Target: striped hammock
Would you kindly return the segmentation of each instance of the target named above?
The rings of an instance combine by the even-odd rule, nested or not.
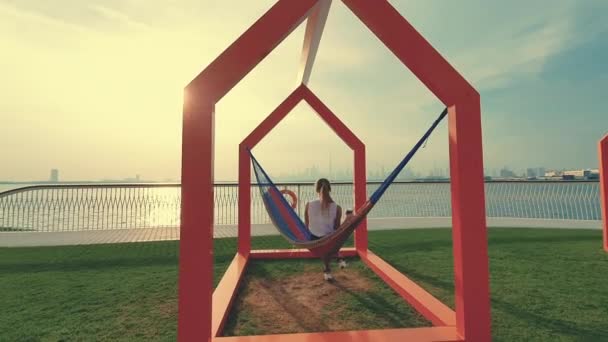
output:
[[[431,134],[436,127],[448,113],[446,108],[416,144],[365,203],[352,215],[347,217],[344,221],[333,233],[312,241],[312,235],[298,215],[287,201],[251,152],[249,151],[254,171],[264,204],[273,224],[284,238],[296,247],[308,249],[316,256],[323,257],[337,253],[352,233],[356,229],[400,173]]]

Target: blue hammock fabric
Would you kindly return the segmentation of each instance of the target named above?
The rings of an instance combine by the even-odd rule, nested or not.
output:
[[[250,151],[249,151],[253,166],[254,172],[256,176],[261,195],[266,208],[273,223],[284,236],[293,243],[298,243],[311,241],[312,235],[300,218],[287,201]]]
[[[340,247],[378,201],[428,138],[440,122],[444,119],[448,112],[446,107],[431,126],[404,158],[378,188],[362,208],[358,208],[354,218],[340,226],[335,233],[313,242],[311,233],[290,205],[251,152],[249,152],[262,198],[270,218],[281,234],[292,244],[308,248],[316,248],[322,244],[333,243],[329,248],[322,249],[322,254],[333,253]]]
[[[374,204],[380,199],[387,189],[392,183],[409,162],[415,154],[428,138],[440,122],[444,119],[448,112],[446,107],[439,116],[427,131],[422,137],[404,158],[391,173],[383,182],[370,198],[370,202]]]

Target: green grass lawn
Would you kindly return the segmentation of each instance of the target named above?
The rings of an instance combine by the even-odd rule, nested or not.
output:
[[[176,335],[178,242],[160,242],[88,246],[0,249],[0,341],[145,340],[174,340]],[[493,325],[494,341],[608,341],[608,255],[601,248],[601,232],[584,230],[515,229],[490,229],[489,237]],[[453,307],[453,279],[450,230],[445,229],[370,232],[370,248],[394,266],[418,282],[437,297]],[[254,277],[264,271],[276,277],[298,271],[303,261],[283,261],[256,265],[251,273]],[[216,240],[216,281],[230,261],[236,248],[235,239]],[[357,308],[358,315],[376,315],[373,306],[363,301],[349,303]],[[266,246],[285,247],[282,239],[265,237],[256,243]],[[394,316],[402,309],[396,305],[394,311],[385,313]],[[385,289],[379,286],[378,294],[388,297]],[[408,318],[395,324],[408,324]]]

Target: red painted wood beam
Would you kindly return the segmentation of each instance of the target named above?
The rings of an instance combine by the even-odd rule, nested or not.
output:
[[[454,311],[433,296],[417,284],[408,278],[379,257],[370,251],[364,253],[360,253],[361,260],[365,262],[372,270],[422,315],[429,320],[436,326],[452,326],[456,325],[456,316]]]
[[[306,19],[309,13],[318,2],[318,0],[280,0],[198,75],[188,86],[189,89],[196,90],[197,96],[204,96],[207,102],[216,103],[242,79],[300,24]]]
[[[367,186],[366,163],[366,153],[365,146],[362,147],[364,148],[356,149],[354,153],[354,199],[355,207],[354,209],[359,210],[364,206],[367,201]],[[361,222],[359,227],[354,231],[356,251],[363,252],[368,250],[368,235],[367,216]]]
[[[233,302],[236,297],[239,286],[245,272],[246,267],[248,263],[248,258],[240,254],[236,254],[233,260],[225,272],[221,280],[213,292],[212,331],[212,336],[216,337],[220,335],[227,319]]]
[[[313,254],[307,249],[277,249],[275,250],[252,250],[250,256],[253,259],[286,259],[309,258],[317,258],[319,257]],[[344,257],[353,257],[358,255],[355,248],[346,247],[340,249],[339,256]]]
[[[333,132],[353,150],[364,148],[364,144],[329,108],[305,85],[300,86],[302,97],[327,125],[331,128]]]
[[[491,341],[487,245],[487,235],[485,217],[485,203],[483,183],[483,164],[479,94],[386,0],[369,1],[365,0],[342,0],[355,14],[449,109],[449,134],[454,254],[456,318],[458,334],[468,341]]]
[[[319,0],[319,2],[311,13],[307,21],[304,42],[302,50],[300,66],[297,79],[298,85],[301,84],[307,85],[308,84],[322,35],[329,12],[331,4],[331,0]]]
[[[480,109],[480,100],[477,94],[473,94],[469,97],[458,99],[455,105],[448,108],[451,200],[452,206],[452,230],[454,263],[455,301],[458,333],[468,341],[491,341],[491,333],[489,271],[487,241],[487,230],[485,212],[485,200]]]
[[[213,263],[213,230],[214,198],[213,194],[214,178],[213,172],[214,136],[214,104],[203,102],[187,93],[184,105],[182,140],[181,213],[179,264],[178,339],[182,341],[208,341],[211,337],[211,319]]]
[[[397,10],[386,0],[342,0],[346,5],[396,56],[407,67],[447,106],[453,105],[462,94],[476,93],[476,91],[435,49],[407,20],[403,18]]]
[[[252,149],[290,113],[303,98],[304,86],[299,86],[268,115],[240,144],[240,147]]]
[[[251,164],[249,152],[247,151],[247,147],[241,144],[239,147],[239,151],[238,198],[238,251],[241,255],[248,256],[251,249]]]
[[[182,142],[182,200],[180,237],[178,341],[207,341],[211,340],[213,255],[212,235],[214,210],[213,192],[214,146],[214,108],[216,103],[243,78],[304,20],[316,4],[318,0],[280,0],[204,70],[186,87],[184,98]]]
[[[281,120],[287,116],[302,99],[302,90],[299,86],[241,142],[239,146],[239,196],[238,200],[239,204],[238,229],[238,252],[246,255],[251,250],[251,163],[249,153],[246,149],[253,149]]]
[[[405,341],[428,342],[464,342],[458,337],[454,327],[426,327],[422,328],[390,329],[346,331],[330,332],[285,334],[250,336],[222,337],[213,339],[214,342],[388,342]]]
[[[601,210],[603,222],[603,246],[605,251],[608,252],[608,133],[600,140],[598,149],[599,151],[599,161],[600,183],[600,190]]]

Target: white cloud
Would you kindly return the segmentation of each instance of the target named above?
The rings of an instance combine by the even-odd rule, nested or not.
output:
[[[179,172],[182,88],[276,1],[272,0],[239,2],[239,6],[222,1],[191,1],[175,2],[130,0],[126,1],[60,2],[18,8],[0,2],[0,36],[5,51],[0,64],[3,119],[3,136],[22,143],[24,153],[10,155],[10,164],[20,167],[0,169],[0,179],[15,173],[34,179],[40,170],[46,176],[54,151],[71,151],[55,158],[71,169],[74,178],[95,178],[132,175],[143,169],[154,173],[143,175],[159,179],[176,176]],[[370,164],[390,165],[402,155],[434,117],[438,102],[426,88],[412,76],[339,1],[335,0],[321,45],[310,85],[328,105],[367,142]],[[581,42],[573,18],[572,3],[555,5],[541,13],[534,12],[524,17],[503,18],[491,26],[477,27],[477,36],[461,40],[464,45],[440,50],[461,73],[482,91],[511,85],[520,77],[534,77],[552,56]],[[218,104],[217,149],[226,152],[217,162],[219,179],[236,178],[236,144],[293,89],[304,31],[301,27]],[[335,139],[299,109],[267,146],[280,150],[290,138],[300,139],[296,150],[334,148]],[[429,147],[416,164],[424,168],[447,155],[447,144],[441,143]],[[457,40],[467,24],[476,25],[474,19],[434,36],[438,42]],[[425,7],[443,6],[439,3],[421,2],[419,8],[410,8],[408,15],[416,14],[423,18],[429,13],[440,13]],[[79,170],[76,166],[93,150],[104,156]],[[314,153],[305,152],[295,158],[299,166],[314,162]],[[437,26],[438,19],[430,16],[427,22],[419,21],[423,33]],[[42,153],[46,156],[43,164],[35,165],[32,156]],[[38,139],[35,143],[28,142],[26,135],[35,133]],[[63,6],[75,7],[68,11],[59,11]],[[335,159],[347,167],[350,161]],[[344,154],[341,146],[333,154]]]
[[[140,30],[146,30],[150,29],[150,26],[144,23],[135,20],[127,14],[123,12],[100,5],[93,4],[89,7],[107,19],[115,25],[117,24],[126,26],[131,29]]]
[[[507,86],[520,75],[534,76],[542,71],[544,66],[548,59],[571,46],[576,32],[573,28],[571,18],[559,18],[559,20],[553,20],[544,24],[535,30],[519,36],[506,36],[495,46],[481,46],[471,50],[457,59],[463,70],[467,70],[473,83],[483,90],[487,90]]]

